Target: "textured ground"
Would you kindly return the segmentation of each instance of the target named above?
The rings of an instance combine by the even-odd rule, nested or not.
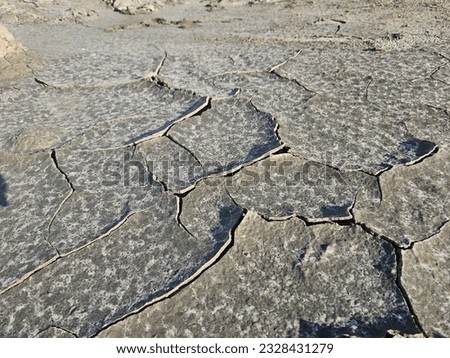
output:
[[[297,1],[113,0],[5,0],[0,5],[0,337],[122,337],[333,337],[450,336],[450,2],[443,0]]]

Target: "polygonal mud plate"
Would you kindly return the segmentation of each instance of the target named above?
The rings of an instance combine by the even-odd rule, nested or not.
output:
[[[0,292],[24,276],[32,272],[46,262],[54,258],[57,254],[54,247],[47,241],[49,225],[59,206],[71,190],[63,175],[59,173],[48,153],[42,153],[25,156],[1,153],[0,158],[1,167],[0,172],[0,258],[2,264],[0,268]]]
[[[0,110],[9,121],[5,121],[0,146],[9,151],[28,152],[59,146],[69,140],[69,146],[78,149],[108,148],[128,145],[162,133],[174,123],[188,117],[207,105],[207,100],[188,93],[171,90],[149,81],[141,81],[104,88],[77,88],[31,87],[15,93],[11,92],[9,100],[0,102]]]
[[[234,245],[221,260],[190,285],[173,297],[150,307],[138,314],[130,317],[102,332],[100,336],[113,337],[137,337],[141,336],[176,337],[336,337],[348,335],[363,337],[384,337],[387,330],[391,329],[410,334],[418,332],[400,291],[395,284],[396,271],[394,250],[390,244],[376,239],[359,228],[329,224],[306,227],[302,221],[296,218],[281,222],[266,222],[251,211],[246,216],[236,232]]]
[[[254,210],[265,217],[273,219],[286,218],[294,215],[301,216],[309,221],[344,220],[353,218],[350,211],[353,206],[357,192],[369,190],[373,195],[378,196],[377,178],[360,172],[342,172],[326,165],[296,157],[290,154],[281,154],[272,156],[244,169],[230,179],[227,187],[231,196],[240,206]]]
[[[410,134],[405,123],[408,119],[407,115],[382,108],[363,100],[317,95],[304,105],[303,112],[297,117],[278,117],[280,127],[278,132],[281,138],[293,151],[311,160],[322,162],[326,161],[336,168],[350,170],[361,170],[374,174],[378,173],[393,165],[411,162],[415,161],[433,151],[435,147],[434,143],[417,138]]]
[[[323,94],[347,95],[356,94],[363,95],[366,87],[373,80],[382,80],[401,79],[409,81],[427,78],[437,67],[446,63],[444,58],[430,51],[378,51],[366,51],[343,47],[338,50],[318,47],[303,50],[297,57],[278,69],[277,72],[286,77],[296,80],[310,90]],[[354,87],[357,82],[359,86]]]
[[[450,247],[448,242],[450,235],[450,225],[447,223],[436,235],[426,241],[415,243],[412,249],[403,252],[402,282],[404,286],[418,319],[428,336],[433,337],[446,337],[450,336],[449,315],[449,308],[450,302],[449,298],[450,286],[448,278],[449,266]]]
[[[70,182],[74,192],[63,204],[49,227],[49,235],[48,239],[61,254],[66,254],[71,251],[87,244],[105,235],[118,226],[134,213],[152,208],[155,213],[159,212],[164,189],[160,183],[153,181],[152,175],[149,171],[142,156],[135,154],[130,150],[116,149],[112,150],[82,151],[60,150],[56,155],[59,167],[65,174]]]
[[[223,88],[217,87],[214,83],[214,77],[229,73],[240,74],[262,71],[267,71],[290,58],[296,54],[299,50],[291,45],[281,45],[274,43],[262,43],[258,41],[248,43],[246,47],[246,51],[242,51],[241,48],[234,43],[225,43],[214,41],[214,43],[200,43],[194,49],[190,48],[188,55],[173,55],[169,52],[160,73],[161,78],[173,88],[189,90],[204,96],[223,96],[229,92]]]
[[[165,201],[161,201],[157,212],[153,208],[133,214],[118,228],[109,235],[66,257],[60,259],[35,274],[23,283],[0,296],[0,335],[4,337],[30,337],[37,334],[52,325],[81,336],[91,336],[104,327],[155,301],[159,300],[178,289],[187,280],[191,279],[219,253],[229,238],[211,238],[210,234],[195,238],[177,224],[177,203],[175,197],[165,193]]]
[[[153,41],[149,41],[148,34],[131,30],[132,31],[109,32],[94,26],[59,26],[57,31],[51,27],[34,27],[35,35],[31,40],[28,32],[21,35],[30,48],[40,55],[40,60],[33,65],[34,75],[39,79],[51,85],[58,86],[110,86],[142,79],[155,71],[165,55],[164,50],[154,45]]]
[[[450,169],[450,153],[442,149],[439,152],[419,163],[409,166],[397,166],[379,176],[381,194],[381,199],[368,197],[362,193],[357,199],[354,210],[355,218],[358,222],[362,223],[378,234],[384,235],[402,247],[408,247],[411,243],[427,239],[439,231],[444,223],[450,219],[450,213],[448,205],[450,198],[449,194],[450,180],[448,173]]]
[[[276,124],[273,119],[268,113],[259,112],[249,101],[233,99],[213,101],[212,108],[198,116],[179,123],[172,127],[168,134],[184,147],[189,149],[202,165],[206,173],[210,174],[227,172],[235,170],[282,147],[276,135]]]

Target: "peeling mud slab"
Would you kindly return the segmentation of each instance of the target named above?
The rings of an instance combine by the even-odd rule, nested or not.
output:
[[[365,225],[374,232],[387,237],[399,246],[406,247],[412,243],[426,239],[439,231],[443,224],[450,219],[450,213],[448,209],[450,180],[449,174],[450,155],[448,151],[441,149],[435,154],[419,163],[409,166],[397,166],[379,176],[382,200],[364,195],[357,198],[354,211],[356,221]]]
[[[330,54],[330,50],[319,49],[307,49],[275,71],[283,76],[295,80],[310,90],[323,95],[337,97],[340,101],[340,107],[348,112],[347,123],[353,125],[358,129],[369,149],[372,147],[365,137],[371,130],[371,123],[376,115],[376,105],[384,112],[385,120],[379,122],[379,130],[386,135],[397,136],[401,139],[399,124],[406,126],[410,136],[447,146],[450,135],[448,115],[436,113],[437,109],[448,110],[449,96],[450,89],[446,83],[433,79],[440,69],[448,66],[446,59],[430,49],[395,51],[388,52],[341,49]],[[390,140],[386,138],[376,138],[390,149],[388,155],[397,156],[400,161],[409,159],[400,157],[390,143],[395,137]],[[333,108],[336,117],[340,117],[341,109]],[[333,115],[324,108],[322,112],[332,119]],[[391,134],[386,129],[389,120],[392,126]],[[283,138],[283,121],[280,121],[281,128],[280,132]],[[358,101],[366,101],[371,104],[358,104]],[[311,100],[311,106],[316,107],[316,103]],[[321,116],[319,112],[310,115]],[[302,117],[307,122],[309,117]],[[324,99],[320,96],[317,100]],[[333,118],[332,123],[336,123]]]
[[[132,150],[115,149],[117,150],[75,151],[61,150],[56,153],[57,164],[60,169],[67,177],[74,191],[57,213],[50,226],[48,239],[62,255],[81,247],[108,233],[112,229],[119,227],[128,217],[134,213],[152,208],[156,216],[164,208],[163,203],[166,199],[162,185],[153,181],[152,174],[148,172],[143,158],[138,155],[133,156]]]
[[[79,172],[76,164],[84,162],[86,158],[77,153],[70,153],[80,161],[70,164],[69,157],[61,156],[60,169],[66,171],[75,191],[53,221],[51,233],[66,238],[54,243],[62,250],[62,258],[31,276],[19,286],[14,287],[0,296],[0,336],[9,336],[60,335],[62,329],[81,337],[94,335],[98,331],[150,303],[154,302],[179,289],[179,286],[189,281],[208,266],[230,241],[230,235],[242,218],[242,210],[234,204],[225,189],[222,181],[214,186],[206,186],[203,181],[188,195],[180,199],[166,192],[162,192],[159,183],[153,190],[146,187],[131,188],[128,216],[112,230],[86,244],[80,241],[96,228],[101,229],[101,220],[114,219],[113,213],[127,197],[123,192],[117,197],[120,187],[114,186],[101,197],[102,189],[99,185],[109,178],[99,175],[92,168],[102,168],[101,161],[112,162],[118,151],[90,152],[92,167]],[[67,245],[75,244],[84,246],[67,253]],[[47,330],[48,325],[56,325],[60,330]],[[139,179],[139,171],[135,171],[131,181]],[[87,206],[90,195],[98,200]],[[142,190],[151,192],[146,197],[140,194]],[[135,153],[134,160],[138,160],[139,155]]]
[[[93,88],[64,88],[44,87],[37,85],[17,91],[9,91],[6,100],[0,103],[1,115],[10,120],[3,122],[3,129],[0,135],[0,146],[8,151],[29,152],[60,146],[68,141],[73,140],[67,146],[78,149],[89,149],[122,146],[157,135],[161,135],[172,124],[187,117],[207,104],[205,99],[163,87],[148,81],[141,81],[133,83],[97,89]]]
[[[270,114],[259,112],[246,100],[231,99],[212,101],[212,108],[198,116],[177,124],[172,127],[168,133],[176,142],[189,149],[202,165],[206,173],[211,174],[230,171],[236,169],[265,155],[281,146],[276,134],[276,124]]]
[[[320,163],[309,161],[286,153],[272,156],[242,170],[230,179],[230,183],[227,187],[233,199],[241,206],[255,211],[267,218],[276,219],[286,218],[295,215],[300,216],[310,221],[347,220],[353,218],[350,212],[358,191],[369,190],[376,198],[379,194],[376,178],[361,172],[343,172]]]
[[[0,306],[0,335],[4,337],[27,337],[35,335],[52,324],[74,333],[80,337],[93,335],[103,327],[115,321],[172,290],[191,276],[214,256],[222,242],[212,241],[208,234],[196,239],[176,224],[177,209],[175,197],[167,196],[165,205],[157,212],[151,209],[134,214],[120,228],[109,235],[107,239],[97,241],[88,247],[58,261],[33,275],[21,285],[12,289],[1,295]]]
[[[438,234],[432,238],[423,242],[416,243],[411,250],[403,251],[402,283],[407,293],[418,319],[428,336],[433,337],[448,337],[450,334],[449,296],[450,286],[448,277],[450,252],[448,242],[450,235],[450,225],[446,224]]]
[[[2,264],[0,268],[0,292],[21,278],[55,257],[57,253],[54,248],[47,240],[48,226],[54,214],[61,203],[71,190],[65,179],[54,166],[49,154],[43,153],[27,156],[23,156],[1,153],[0,158],[0,243],[0,260]]]
[[[296,218],[281,222],[266,222],[251,211],[236,230],[235,244],[223,258],[194,282],[174,296],[122,321],[102,332],[100,337],[152,337],[338,337],[348,335],[364,337],[383,337],[388,329],[411,333],[418,333],[398,288],[395,284],[395,256],[392,246],[376,239],[357,227],[343,227],[333,224],[306,227],[302,221]]]
[[[416,138],[409,133],[405,123],[409,117],[400,113],[390,111],[389,107],[383,109],[377,106],[362,100],[351,100],[333,96],[317,95],[304,105],[304,109],[299,117],[291,118],[278,118],[280,127],[278,132],[283,141],[296,153],[311,160],[322,162],[326,161],[334,167],[346,170],[360,170],[376,174],[394,165],[415,161],[435,149],[434,143]]]

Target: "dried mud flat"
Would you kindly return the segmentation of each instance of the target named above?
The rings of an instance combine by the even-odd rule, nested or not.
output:
[[[0,337],[448,337],[450,333],[450,206],[450,2],[434,0],[306,1],[137,1],[6,0],[0,6]]]

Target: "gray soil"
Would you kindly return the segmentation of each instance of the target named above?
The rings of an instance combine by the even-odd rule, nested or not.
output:
[[[5,0],[0,6],[0,337],[450,337],[450,2],[443,0],[304,0],[300,1],[194,0]]]

